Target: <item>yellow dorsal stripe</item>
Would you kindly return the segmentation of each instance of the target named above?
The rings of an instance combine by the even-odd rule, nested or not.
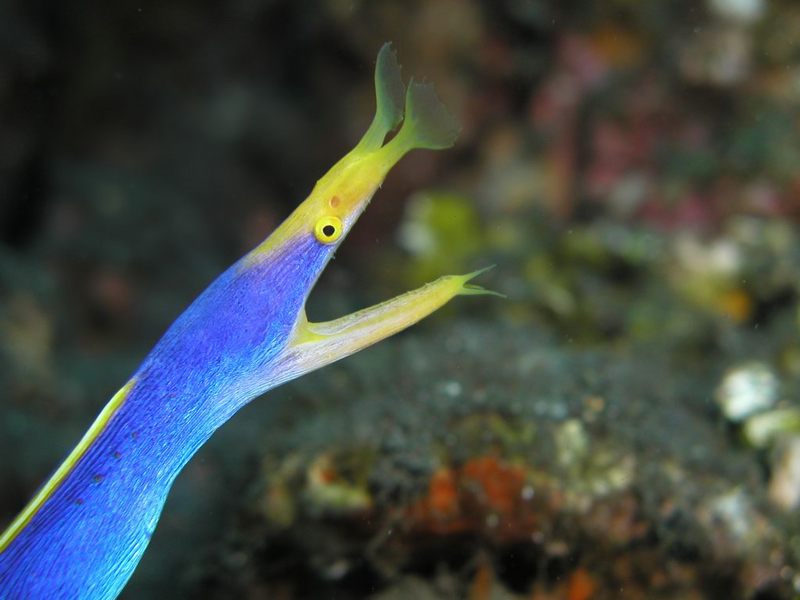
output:
[[[128,383],[119,390],[106,405],[84,436],[52,476],[25,507],[4,532],[0,536],[0,552],[4,551],[50,497],[101,433],[111,418],[127,397],[135,384],[135,379],[131,379]]]

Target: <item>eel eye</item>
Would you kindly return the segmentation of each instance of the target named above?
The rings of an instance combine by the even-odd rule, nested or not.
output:
[[[341,236],[343,229],[342,221],[336,217],[331,216],[327,216],[319,219],[316,223],[314,229],[314,233],[317,240],[325,244],[330,244],[336,242]]]

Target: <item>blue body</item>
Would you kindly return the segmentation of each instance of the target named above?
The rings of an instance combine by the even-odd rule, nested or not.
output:
[[[114,598],[127,582],[148,544],[170,488],[181,469],[213,432],[251,399],[285,380],[279,358],[288,342],[308,294],[334,249],[308,236],[297,237],[253,264],[242,260],[224,273],[176,320],[134,375],[135,383],[127,397],[76,465],[0,555],[0,599]]]
[[[388,43],[378,53],[375,78],[377,113],[361,141],[317,182],[309,196],[264,243],[218,278],[173,324],[131,379],[112,400],[56,474],[0,538],[0,600],[111,599],[119,594],[145,551],[174,479],[202,444],[244,404],[278,384],[356,352],[417,322],[457,295],[487,293],[466,283],[480,272],[448,276],[388,301],[326,323],[308,324],[304,312],[305,302],[319,275],[393,165],[413,148],[441,149],[452,146],[459,128],[428,84],[412,82],[405,91],[397,61]],[[402,123],[400,129],[384,145],[384,139]]]

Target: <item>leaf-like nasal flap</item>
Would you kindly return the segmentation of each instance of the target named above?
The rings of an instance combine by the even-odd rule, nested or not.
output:
[[[387,134],[396,128],[403,119],[405,90],[401,75],[401,68],[389,42],[382,46],[377,57],[375,75],[376,113],[368,130],[358,145],[356,149],[374,151],[381,147]]]
[[[460,129],[458,122],[441,101],[436,94],[432,84],[411,81],[406,96],[406,109],[405,120],[399,136],[402,135],[406,144],[413,148],[440,149],[447,148],[453,145],[459,133]]]
[[[391,43],[385,43],[379,52],[376,65],[375,84],[377,103],[376,120],[379,116],[386,129],[387,133],[397,127],[403,119],[405,88],[401,76],[401,68],[397,60],[396,54],[391,47]]]
[[[377,104],[376,114],[368,130],[354,150],[347,157],[376,152],[382,148],[389,167],[411,149],[442,149],[452,146],[458,135],[460,128],[457,121],[437,96],[432,84],[410,81],[409,88],[405,90],[396,56],[388,42],[381,49],[378,55],[375,74],[375,85]],[[396,136],[383,146],[387,134],[396,128],[402,121],[402,125]]]

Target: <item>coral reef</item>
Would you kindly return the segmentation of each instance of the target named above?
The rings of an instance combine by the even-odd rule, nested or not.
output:
[[[666,356],[640,356],[622,351],[578,351],[526,327],[495,326],[472,320],[444,336],[407,335],[400,344],[350,361],[333,378],[314,377],[292,395],[292,402],[316,407],[301,417],[297,405],[285,409],[294,422],[263,443],[261,475],[245,488],[246,501],[230,527],[230,533],[197,576],[196,586],[213,596],[283,593],[295,598],[317,596],[399,598],[419,587],[419,597],[440,598],[614,598],[621,588],[629,598],[790,598],[798,560],[790,542],[795,527],[782,527],[780,513],[770,504],[760,459],[726,430],[696,415],[713,410],[714,377],[672,371]],[[387,384],[395,364],[407,365],[403,378]],[[319,402],[314,399],[337,397],[337,389],[347,389],[346,400]],[[504,358],[487,362],[484,350],[488,346]],[[420,347],[447,348],[436,355],[421,354]]]

